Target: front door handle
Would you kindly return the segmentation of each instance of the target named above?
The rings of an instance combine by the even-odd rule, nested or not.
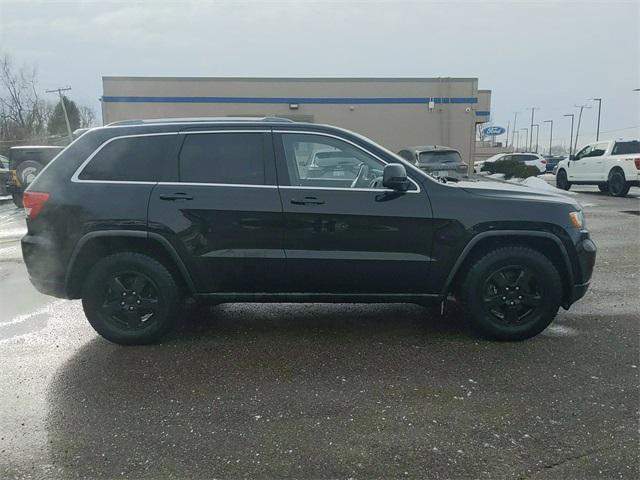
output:
[[[178,200],[192,200],[193,196],[187,194],[182,192],[175,192],[177,193],[167,194],[160,194],[159,197],[162,200],[167,200],[171,201]]]
[[[324,201],[320,200],[315,197],[312,197],[308,196],[301,200],[297,199],[291,199],[290,203],[296,205],[321,205],[325,203]]]

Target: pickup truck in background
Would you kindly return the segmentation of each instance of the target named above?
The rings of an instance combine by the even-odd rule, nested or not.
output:
[[[608,192],[611,196],[622,197],[626,196],[631,186],[640,186],[640,141],[636,140],[624,141],[619,140],[615,141],[602,141],[591,143],[580,150],[577,154],[559,162],[556,175],[556,185],[559,189],[568,190],[574,185],[597,185],[602,192]]]
[[[24,191],[46,165],[66,147],[63,146],[19,146],[13,147],[9,150],[9,179],[7,185],[7,192],[12,195],[14,204],[20,208],[23,206],[22,197]]]

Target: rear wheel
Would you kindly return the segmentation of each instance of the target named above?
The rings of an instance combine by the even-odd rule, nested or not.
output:
[[[90,323],[99,334],[111,342],[124,345],[146,344],[155,342],[172,329],[177,320],[181,304],[178,285],[169,271],[158,261],[145,255],[131,252],[124,252],[111,255],[99,261],[89,274],[83,289],[82,300],[85,313]]]
[[[571,184],[568,180],[566,172],[563,168],[557,172],[556,177],[556,184],[557,188],[568,191],[571,188]]]
[[[622,197],[626,196],[630,189],[630,184],[627,182],[623,170],[615,169],[610,172],[608,177],[609,195],[616,197]]]
[[[562,297],[562,285],[560,275],[548,258],[536,250],[525,247],[512,246],[497,249],[486,254],[475,262],[468,272],[461,289],[461,299],[465,305],[473,327],[483,335],[492,338],[502,340],[522,340],[535,336],[546,328],[556,316]]]

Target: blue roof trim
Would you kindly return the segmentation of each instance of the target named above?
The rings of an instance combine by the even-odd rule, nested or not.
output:
[[[476,115],[479,116],[489,116],[490,114],[490,112],[488,111],[476,111]]]
[[[431,100],[439,104],[473,104],[478,103],[478,97],[426,97],[422,98],[414,97],[369,97],[322,98],[310,97],[224,97],[202,96],[197,97],[183,96],[103,96],[101,101],[109,103],[236,103],[259,104],[290,104],[294,103],[301,104],[426,104]]]

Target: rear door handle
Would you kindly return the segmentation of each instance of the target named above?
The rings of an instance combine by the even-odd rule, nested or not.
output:
[[[167,194],[160,194],[159,197],[162,200],[167,200],[171,201],[178,200],[192,200],[193,196],[187,194],[182,192],[175,192],[177,193]]]
[[[296,205],[321,205],[325,203],[324,201],[320,200],[315,197],[303,197],[305,198],[301,200],[297,199],[291,199],[290,203]]]

